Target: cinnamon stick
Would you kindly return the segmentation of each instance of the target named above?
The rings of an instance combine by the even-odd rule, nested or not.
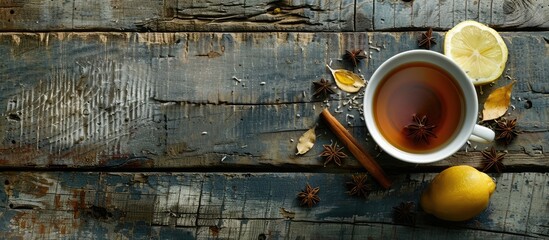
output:
[[[379,165],[361,146],[358,142],[339,122],[327,109],[324,109],[320,115],[325,121],[330,129],[342,143],[355,157],[372,176],[377,180],[380,185],[386,189],[390,188],[392,182],[388,178],[382,169]]]

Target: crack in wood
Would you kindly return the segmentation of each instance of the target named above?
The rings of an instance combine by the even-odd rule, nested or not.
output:
[[[338,3],[330,4],[322,4],[296,3],[275,1],[271,1],[253,6],[247,6],[242,3],[234,3],[228,4],[215,2],[197,6],[190,5],[186,7],[179,7],[175,10],[176,14],[167,15],[142,21],[135,24],[136,27],[143,30],[152,31],[168,28],[185,28],[185,26],[191,26],[198,29],[207,28],[211,29],[212,26],[218,26],[219,28],[234,27],[238,28],[243,23],[247,23],[247,28],[286,28],[290,27],[305,28],[308,26],[327,26],[339,19],[330,19],[328,15],[329,11],[343,11],[337,8]],[[352,21],[349,16],[345,21]],[[202,11],[195,11],[198,7]]]

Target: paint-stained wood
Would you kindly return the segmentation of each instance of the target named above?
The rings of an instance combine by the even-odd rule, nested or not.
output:
[[[23,167],[156,167],[165,168],[180,167],[295,166],[308,168],[322,166],[322,160],[318,157],[323,145],[336,140],[317,117],[325,106],[352,132],[371,153],[378,155],[375,144],[368,135],[361,116],[362,94],[337,93],[326,101],[313,97],[312,81],[331,77],[325,63],[337,68],[350,68],[349,63],[339,60],[346,49],[365,48],[368,56],[356,69],[367,79],[381,63],[396,53],[417,48],[417,32],[396,33],[35,33],[8,33],[0,35],[0,54],[6,58],[0,71],[2,83],[0,99],[1,111],[1,140],[0,158],[2,166]],[[505,163],[516,170],[531,166],[547,169],[547,144],[549,140],[547,84],[548,72],[543,68],[549,64],[548,53],[547,32],[502,33],[509,48],[509,61],[504,75],[495,85],[478,88],[481,103],[493,89],[517,78],[508,117],[518,119],[519,137],[509,146],[498,145],[498,150],[510,152]],[[454,157],[430,166],[439,167],[464,163],[481,167],[480,152],[490,145],[472,143]],[[318,124],[318,140],[312,151],[304,156],[295,156],[297,140],[302,133]],[[378,158],[387,167],[404,166],[380,152]],[[353,168],[359,167],[351,158],[343,166]],[[442,42],[443,35],[436,33],[437,42]],[[441,52],[441,43],[432,49]]]
[[[1,238],[94,238],[169,239],[210,239],[215,236],[224,239],[258,239],[261,235],[271,239],[302,239],[333,238],[344,239],[391,238],[430,239],[434,236],[446,236],[450,239],[467,237],[486,238],[512,238],[518,236],[525,239],[543,238],[549,236],[549,229],[546,216],[549,212],[546,202],[549,197],[549,173],[509,173],[493,176],[497,182],[497,188],[486,211],[469,221],[454,223],[440,221],[422,211],[418,204],[420,194],[435,174],[413,174],[393,176],[395,180],[392,190],[374,190],[366,199],[348,196],[346,182],[350,180],[351,174],[282,173],[183,173],[177,174],[155,173],[99,173],[35,172],[22,173],[9,172],[0,174],[0,182],[5,183],[0,195],[0,201],[4,207],[0,209]],[[404,201],[416,202],[416,226],[412,227],[393,223],[393,207]],[[296,195],[307,183],[320,187],[320,203],[311,209],[300,207]],[[134,181],[136,174],[141,174],[138,178],[144,181]]]
[[[549,29],[549,4],[543,0],[441,0],[435,1],[419,0],[411,1],[387,0],[287,1],[219,1],[131,0],[119,1],[109,0],[93,1],[3,0],[0,4],[0,31],[63,31],[72,30],[145,31],[221,31],[225,32],[240,31],[361,31],[403,29],[433,27],[437,29],[448,29],[463,20],[470,19],[477,20],[498,28]]]

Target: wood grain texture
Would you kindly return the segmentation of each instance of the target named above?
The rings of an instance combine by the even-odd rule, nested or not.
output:
[[[434,236],[445,236],[449,238],[508,238],[535,239],[549,236],[547,217],[549,210],[546,202],[549,197],[549,173],[508,173],[494,176],[497,182],[497,188],[486,211],[468,221],[455,223],[440,221],[422,211],[420,207],[416,207],[416,227],[411,227],[393,223],[393,207],[404,201],[418,202],[420,194],[435,174],[407,174],[394,176],[395,182],[391,190],[374,190],[366,199],[348,196],[346,186],[351,174],[298,173],[133,173],[3,172],[0,176],[0,181],[5,184],[0,194],[1,237],[5,239],[33,238],[56,239],[92,238],[171,239],[256,239],[262,235],[270,239],[352,239],[383,238],[430,239]],[[307,183],[320,187],[321,202],[311,209],[300,207],[296,195]]]
[[[267,1],[263,0],[250,2],[244,1],[236,1],[228,3],[221,1],[200,1],[196,2],[182,1],[177,4],[173,10],[173,15],[162,18],[152,18],[136,23],[138,29],[150,31],[350,31],[354,30],[354,1],[348,0],[328,1],[324,0],[310,1]]]
[[[10,31],[49,31],[80,30],[141,31],[354,31],[354,1],[348,0],[328,1],[324,0],[310,1],[269,1],[265,0],[257,1],[213,1],[133,0],[115,1],[111,0],[87,1],[12,0],[0,1],[0,29]]]
[[[549,3],[544,0],[338,0],[230,1],[208,0],[102,0],[98,1],[0,0],[0,118],[0,169],[14,172],[0,172],[0,239],[442,239],[549,239],[549,111],[549,71]],[[366,130],[360,113],[362,94],[336,93],[326,100],[314,98],[312,82],[323,78],[333,80],[325,66],[351,69],[350,64],[340,59],[347,49],[364,49],[367,56],[355,70],[367,79],[382,62],[397,53],[416,48],[419,31],[432,26],[436,31],[434,51],[441,52],[444,32],[464,19],[478,20],[501,31],[510,53],[505,75],[494,84],[477,88],[480,104],[496,88],[517,79],[507,118],[518,118],[519,136],[509,145],[493,144],[505,155],[506,174],[489,174],[497,180],[497,188],[486,211],[469,221],[454,223],[439,221],[416,207],[416,227],[393,223],[393,207],[404,201],[418,202],[420,194],[437,172],[449,166],[464,164],[483,169],[481,151],[492,145],[471,143],[444,161],[420,166],[397,161],[378,149]],[[346,187],[352,173],[364,171],[354,158],[345,158],[341,167],[331,164],[323,168],[322,145],[331,143],[337,139],[317,116],[327,107],[376,159],[394,182],[392,190],[383,190],[370,179],[375,189],[366,199],[347,196]],[[307,183],[320,187],[320,204],[310,209],[300,207],[296,195]],[[317,142],[311,151],[303,156],[295,156],[297,138],[316,125]],[[482,123],[493,127],[494,122]]]
[[[328,108],[381,163],[388,167],[404,166],[378,150],[366,130],[361,115],[362,93],[354,94],[339,93],[324,101],[312,96],[312,81],[332,78],[324,64],[331,63],[334,68],[349,68],[350,64],[340,59],[346,49],[365,48],[368,56],[356,69],[367,79],[382,62],[397,53],[416,48],[418,32],[396,33],[35,33],[6,33],[0,35],[0,53],[6,60],[1,63],[0,111],[1,163],[3,167],[154,167],[161,168],[184,167],[255,167],[276,166],[321,167],[322,159],[317,157],[324,145],[336,139],[317,117],[323,108]],[[516,170],[533,166],[546,170],[549,136],[548,87],[546,81],[548,73],[544,68],[549,64],[548,51],[547,32],[525,34],[511,33],[502,34],[509,47],[509,61],[504,76],[492,86],[478,88],[480,104],[493,89],[517,78],[507,118],[518,118],[519,137],[509,146],[498,145],[499,151],[509,151],[507,163]],[[480,152],[491,145],[472,144],[463,148],[461,153],[447,160],[430,166],[439,167],[464,163],[481,167]],[[300,134],[318,124],[318,142],[311,152],[303,156],[295,156],[295,147]],[[354,158],[345,162],[346,167],[357,168]],[[437,42],[442,42],[443,35],[435,32]],[[433,50],[440,52],[442,45],[436,44]]]
[[[396,29],[425,28],[430,27],[437,29],[446,30],[465,20],[475,20],[491,26],[497,29],[519,29],[523,28],[532,29],[549,29],[549,2],[542,0],[441,0],[435,1],[419,0],[409,1],[387,0],[374,0],[373,5],[374,10],[372,16],[373,28],[368,30],[381,31],[393,31]],[[371,11],[370,1],[363,1],[359,0],[357,3],[357,16],[367,16]]]
[[[302,0],[272,1],[264,0],[251,2],[242,0],[229,2],[223,1],[127,0],[122,1],[106,0],[96,1],[2,0],[0,4],[0,31],[98,31],[203,31],[231,32],[238,31],[326,31],[330,32],[351,31],[377,31],[403,29],[413,29],[431,27],[445,30],[466,19],[477,20],[499,29],[549,29],[549,3],[543,0],[445,0],[431,1],[421,0],[411,1],[389,0],[347,0],[329,1],[325,0],[307,1]]]

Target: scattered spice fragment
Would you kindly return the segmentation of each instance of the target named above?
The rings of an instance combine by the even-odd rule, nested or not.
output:
[[[338,147],[337,143],[334,143],[330,145],[323,145],[324,149],[324,150],[320,155],[320,156],[325,157],[324,168],[329,162],[333,161],[339,166],[341,166],[341,160],[347,157],[347,155],[341,151],[344,147]]]
[[[510,144],[510,143],[518,134],[519,133],[515,130],[516,124],[517,119],[508,120],[508,119],[503,118],[498,121],[496,121],[497,125],[495,129],[497,133],[496,140],[500,140],[505,142],[506,145]]]
[[[367,183],[368,175],[363,173],[361,174],[353,174],[352,176],[352,180],[351,182],[347,182],[347,185],[351,188],[348,192],[349,195],[354,196],[362,196],[365,198],[367,197],[372,189],[372,185]]]
[[[217,237],[218,236],[221,229],[220,227],[214,225],[209,227],[210,232],[213,237]]]
[[[420,143],[429,144],[429,138],[434,137],[432,138],[436,138],[436,136],[433,131],[433,129],[437,126],[435,125],[430,125],[428,122],[427,116],[425,114],[424,116],[420,118],[415,114],[411,117],[413,118],[413,122],[409,124],[404,127],[407,131],[407,136],[412,138],[416,144]]]
[[[363,50],[361,49],[355,49],[353,50],[346,50],[346,52],[344,56],[344,58],[353,63],[353,66],[356,67],[362,59],[365,59],[366,57]]]
[[[335,93],[334,89],[331,87],[332,85],[329,81],[324,79],[325,78],[321,78],[320,81],[314,82],[313,83],[316,89],[312,96],[319,97],[320,94],[323,98]]]
[[[426,49],[430,49],[432,46],[436,44],[436,40],[435,39],[432,35],[433,31],[432,28],[429,28],[426,32],[422,33],[419,39],[418,38],[418,43],[419,47],[422,47]]]
[[[402,202],[397,206],[393,207],[393,221],[396,223],[410,225],[414,226],[416,221],[415,204],[415,203],[410,201],[408,202]]]
[[[298,140],[297,148],[297,152],[296,155],[301,155],[306,153],[313,147],[316,140],[315,127],[313,127],[304,133]]]
[[[238,83],[242,82],[242,79],[237,78],[236,76],[232,76],[232,79],[238,82]]]
[[[505,167],[502,161],[506,153],[500,154],[497,153],[496,149],[492,146],[490,150],[482,151],[482,154],[485,159],[484,163],[485,165],[483,169],[483,173],[492,168],[495,168],[498,173],[501,173],[502,171]]]
[[[301,205],[306,205],[310,208],[315,205],[320,201],[320,198],[318,197],[319,187],[314,187],[316,188],[311,187],[307,182],[305,189],[299,193],[297,194],[298,198],[301,202],[300,206]]]
[[[326,65],[331,72],[335,80],[337,86],[342,90],[349,93],[353,93],[358,92],[361,88],[365,86],[365,81],[359,76],[353,72],[343,69],[333,69],[328,65]]]
[[[496,89],[489,95],[484,104],[483,117],[482,121],[484,121],[496,119],[504,115],[508,109],[510,102],[512,89],[515,82],[515,80],[507,85]]]
[[[295,214],[297,213],[284,209],[286,208],[281,207],[280,209],[279,207],[279,213],[286,219],[290,220],[295,218]]]

